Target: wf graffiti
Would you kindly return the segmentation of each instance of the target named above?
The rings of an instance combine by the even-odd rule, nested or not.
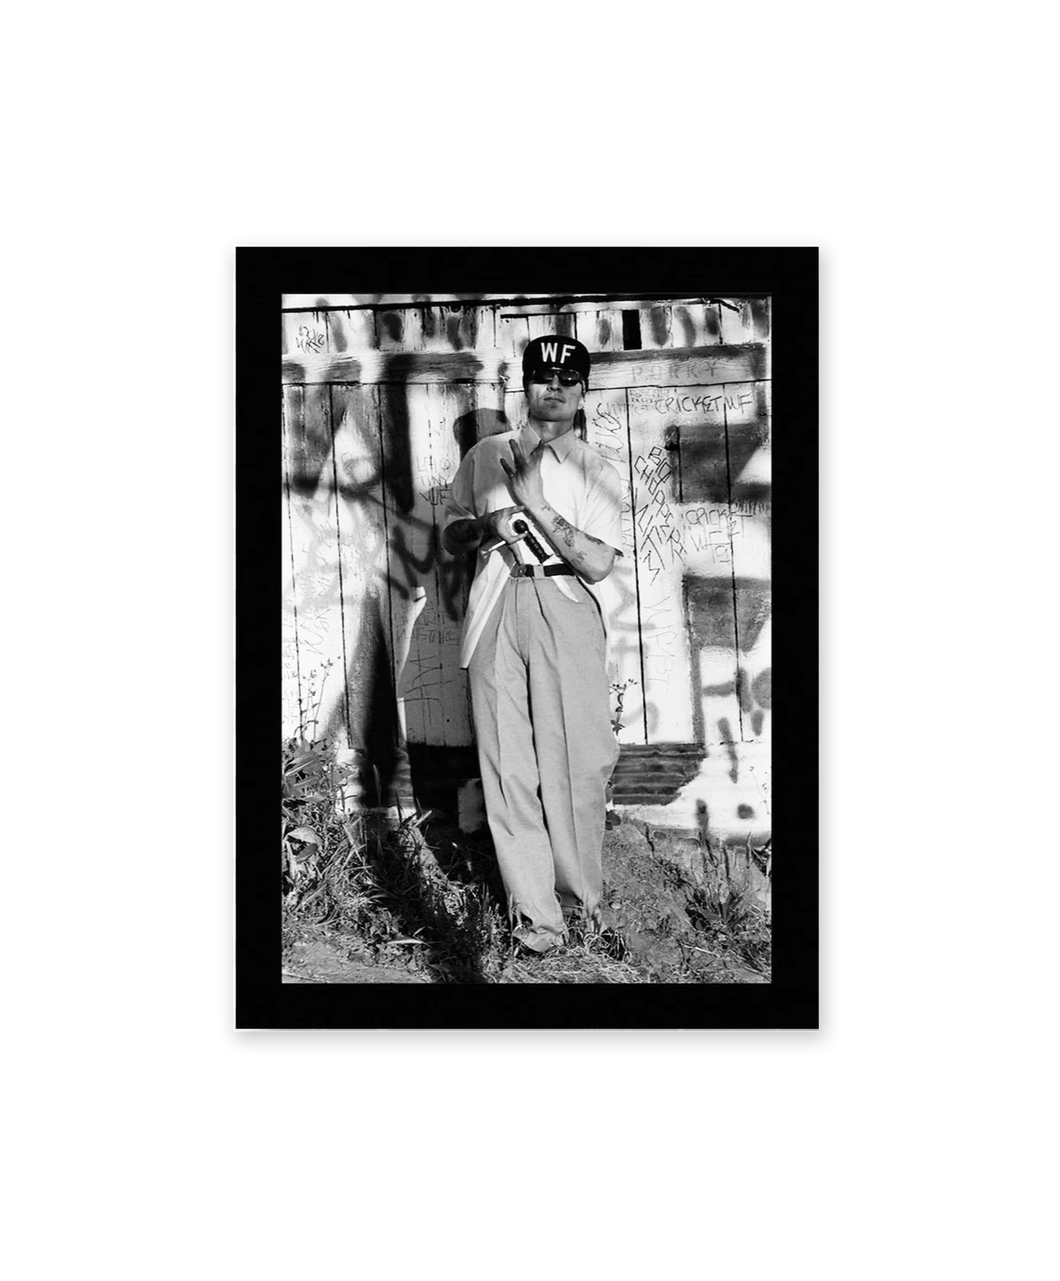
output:
[[[298,333],[296,337],[296,344],[299,350],[312,353],[317,353],[323,350],[326,344],[326,338],[324,334],[318,331],[312,330],[304,325],[299,327]]]

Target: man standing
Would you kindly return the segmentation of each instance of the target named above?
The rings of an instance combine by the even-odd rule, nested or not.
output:
[[[563,940],[566,920],[597,917],[602,890],[602,845],[605,822],[605,790],[619,752],[612,726],[602,613],[589,585],[606,578],[621,551],[621,484],[617,470],[572,432],[588,386],[590,355],[575,339],[557,335],[530,341],[523,355],[523,385],[527,400],[527,426],[482,440],[467,453],[453,482],[446,512],[445,546],[454,554],[476,552],[478,561],[464,625],[460,664],[468,670],[486,809],[518,943],[533,952],[546,952]]]

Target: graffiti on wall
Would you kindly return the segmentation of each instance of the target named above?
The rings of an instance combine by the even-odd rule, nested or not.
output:
[[[350,329],[329,313],[326,324],[289,322],[284,407],[285,584],[282,652],[285,733],[306,725],[396,779],[406,742],[458,748],[473,742],[466,687],[457,656],[469,581],[467,561],[449,556],[441,545],[442,510],[460,460],[475,440],[508,428],[519,393],[497,384],[410,383],[411,357],[400,345],[410,335],[437,345],[487,329],[441,319],[425,306],[417,318],[377,320],[370,333],[378,383],[299,382],[296,361],[333,350],[361,358]],[[771,703],[769,572],[768,385],[759,380],[740,384],[614,387],[589,394],[584,435],[622,476],[624,554],[600,590],[608,617],[611,680],[625,691],[619,738],[629,744],[700,742],[717,821],[752,827],[768,816],[768,738]]]
[[[298,328],[296,343],[298,351],[316,353],[324,350],[326,343],[326,335],[321,331],[303,325]]]
[[[769,636],[770,533],[768,495],[768,399],[756,383],[721,387],[634,388],[591,395],[587,415],[588,439],[630,477],[624,493],[630,500],[627,540],[634,564],[631,572],[611,575],[632,588],[610,594],[612,678],[617,685],[639,678],[642,696],[627,691],[621,742],[702,742],[706,751],[701,777],[710,779],[713,819],[731,830],[762,831],[769,821],[768,719],[771,706]],[[753,495],[743,478],[750,472],[755,476]]]
[[[289,383],[284,396],[285,579],[283,656],[285,733],[311,733],[362,760],[369,775],[376,769],[392,781],[402,773],[407,742],[460,747],[472,743],[465,679],[457,664],[470,570],[467,560],[450,556],[442,546],[443,513],[450,486],[463,454],[478,437],[507,426],[496,408],[498,389],[490,386],[415,385],[397,381],[373,386]]]

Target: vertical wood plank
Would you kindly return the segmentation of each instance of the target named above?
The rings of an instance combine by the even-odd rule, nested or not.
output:
[[[498,308],[494,305],[485,305],[478,308],[476,312],[476,327],[477,339],[475,346],[479,349],[496,349],[497,314]]]
[[[745,536],[745,516],[733,502],[733,483],[757,448],[761,403],[756,383],[679,388],[670,403],[661,402],[677,432],[680,449],[687,603],[694,677],[699,693],[695,707],[705,743],[731,746],[743,739],[743,716],[746,694],[741,683],[737,621],[738,603],[734,548]],[[733,754],[731,768],[738,768]]]
[[[337,354],[356,355],[378,349],[376,334],[374,314],[371,309],[345,309],[325,313],[327,318],[329,350]]]
[[[292,611],[297,609],[297,637],[303,709],[307,733],[340,747],[349,747],[346,695],[346,661],[342,623],[342,598],[337,503],[335,490],[330,386],[286,387],[289,434],[290,546],[293,570]]]
[[[593,589],[601,603],[607,623],[609,684],[624,687],[621,724],[618,734],[620,743],[644,744],[646,740],[646,719],[644,692],[644,674],[637,590],[637,569],[627,405],[625,389],[589,391],[585,406],[587,442],[616,467],[622,480],[622,507],[623,555],[617,558],[611,574]],[[612,688],[612,712],[616,710],[618,693]]]
[[[417,308],[395,308],[377,310],[375,326],[379,350],[386,352],[401,352],[419,350],[423,349],[422,322],[422,312]]]
[[[751,304],[748,300],[736,299],[725,299],[727,305],[720,306],[720,314],[723,343],[733,345],[759,341],[756,333],[755,318]]]
[[[422,476],[423,491],[430,501],[434,529],[435,581],[433,600],[428,601],[429,614],[424,621],[428,641],[437,651],[442,672],[443,743],[447,746],[467,746],[473,741],[465,673],[459,667],[460,640],[471,578],[471,565],[466,557],[453,557],[443,548],[444,511],[454,476],[467,449],[480,438],[491,433],[497,414],[499,386],[484,384],[438,384],[429,388],[428,401],[431,425],[429,470]]]
[[[589,310],[576,312],[576,336],[590,352],[623,350],[622,335],[622,322],[620,310],[607,308],[599,310]]]
[[[296,723],[285,722],[285,729],[311,737],[309,698],[309,674],[315,663],[315,655],[301,652],[300,633],[303,620],[300,614],[300,599],[303,594],[306,550],[312,532],[307,513],[307,490],[312,490],[305,477],[307,453],[304,420],[305,387],[298,385],[283,385],[283,392],[286,447],[287,538],[290,559],[289,582],[284,594],[283,605],[284,630],[292,628],[298,676],[298,719]]]
[[[673,316],[672,307],[667,304],[658,304],[641,310],[640,317],[641,349],[664,349],[673,346]]]
[[[293,548],[291,479],[295,424],[301,417],[302,387],[292,386],[282,389],[281,403],[282,427],[283,509],[281,519],[282,536],[281,653],[281,710],[282,734],[284,738],[300,735],[303,713],[297,629],[296,570]]]
[[[771,538],[769,493],[770,479],[770,423],[769,384],[761,383],[753,385],[755,413],[749,421],[737,408],[728,408],[734,401],[738,403],[744,398],[727,394],[725,404],[732,473],[732,529],[731,536],[738,659],[737,677],[742,741],[749,742],[769,739],[771,716]],[[737,390],[727,385],[726,392]]]
[[[397,384],[379,384],[374,389],[385,479],[385,521],[388,557],[388,578],[395,673],[395,684],[400,720],[409,741],[423,741],[424,717],[417,698],[404,699],[405,685],[409,678],[408,655],[426,594],[421,579],[424,565],[416,559],[423,554],[421,530],[417,530],[415,507],[415,481],[411,398],[424,396],[423,389]]]
[[[393,643],[386,579],[386,527],[382,493],[383,475],[378,432],[369,415],[373,400],[358,386],[336,385],[332,388],[334,463],[342,597],[340,613],[346,659],[346,693],[351,747],[381,768],[398,744],[397,720],[391,656]]]
[[[689,641],[683,607],[683,532],[678,518],[680,497],[678,460],[665,411],[658,412],[659,389],[633,388],[627,392],[634,524],[637,547],[637,575],[648,742],[693,741]]]
[[[721,329],[717,306],[713,306],[703,303],[688,303],[673,305],[672,336],[672,347],[701,347],[721,342]]]
[[[440,623],[436,566],[437,550],[434,510],[434,456],[440,446],[437,423],[432,420],[428,386],[420,384],[382,384],[378,390],[384,433],[384,466],[397,482],[387,521],[392,586],[416,615],[408,639],[408,652],[398,691],[409,742],[444,745],[445,741],[445,676],[436,633]]]
[[[575,336],[576,322],[576,314],[568,310],[542,315],[532,315],[527,317],[529,338],[531,339],[559,334],[567,336]]]
[[[451,325],[450,334],[453,350],[474,350],[487,345],[486,337],[481,330],[483,318],[483,309],[471,304],[465,304],[456,311],[455,316],[451,316]]]
[[[754,299],[750,303],[752,322],[753,340],[765,343],[769,341],[771,330],[771,312],[770,299],[765,298],[761,299]]]
[[[504,423],[503,430],[521,430],[527,421],[527,407],[526,396],[522,388],[521,377],[521,365],[514,372],[506,387],[504,397]]]
[[[497,331],[498,346],[508,357],[508,381],[507,385],[509,393],[517,392],[522,395],[521,370],[522,355],[530,339],[528,319],[524,316],[510,316],[502,315],[499,319]]]
[[[452,351],[452,346],[449,335],[449,306],[420,306],[419,327],[423,351]]]
[[[403,552],[407,518],[412,502],[412,476],[407,424],[407,400],[401,386],[373,385],[365,389],[365,404],[377,435],[379,455],[382,461],[382,482],[381,493],[386,551],[384,570],[389,623],[391,682],[396,704],[399,738],[403,744],[408,742],[408,724],[402,692],[411,637],[424,604],[425,592],[408,568]]]
[[[437,384],[412,390],[411,403],[404,388],[384,384],[375,389],[379,400],[381,433],[391,463],[386,472],[397,481],[386,493],[392,627],[399,696],[399,714],[408,742],[459,747],[473,743],[465,674],[459,669],[459,645],[471,573],[467,558],[450,556],[441,546],[445,500],[464,453],[479,439],[505,428],[501,407],[503,391],[499,384]],[[404,452],[398,447],[403,436],[408,445]]]

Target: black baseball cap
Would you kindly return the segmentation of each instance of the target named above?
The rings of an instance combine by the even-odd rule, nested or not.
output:
[[[590,354],[584,345],[572,337],[561,335],[553,335],[535,338],[529,342],[523,353],[522,364],[524,381],[537,369],[552,369],[571,370],[579,374],[587,389],[591,363]]]

